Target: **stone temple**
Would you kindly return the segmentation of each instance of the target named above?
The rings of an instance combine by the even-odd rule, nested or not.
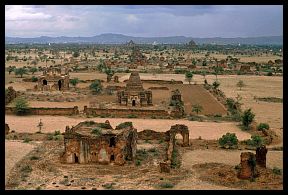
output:
[[[124,165],[126,161],[133,161],[135,157],[136,153],[137,145],[137,130],[132,125],[128,125],[125,123],[120,124],[113,130],[108,120],[104,123],[97,123],[93,121],[84,121],[73,127],[71,129],[67,126],[65,131],[64,138],[64,144],[65,150],[62,156],[62,161],[65,163],[78,163],[83,164],[90,163],[109,164]]]
[[[66,68],[64,73],[62,73],[62,70],[58,68],[48,68],[46,71],[46,68],[43,72],[43,75],[39,76],[38,79],[38,83],[34,88],[35,90],[42,91],[61,91],[68,90],[69,88],[69,77],[68,68],[67,70]]]
[[[138,72],[132,72],[126,85],[126,86],[125,90],[122,90],[117,92],[118,102],[120,105],[133,106],[145,106],[152,105],[152,91],[144,89]]]

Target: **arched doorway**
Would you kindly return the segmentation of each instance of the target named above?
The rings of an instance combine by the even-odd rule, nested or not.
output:
[[[58,86],[59,90],[61,90],[62,84],[61,80],[58,81]]]
[[[136,100],[132,100],[132,106],[136,106]]]
[[[44,79],[43,81],[43,85],[47,85],[47,80]]]
[[[77,155],[74,153],[74,161],[75,163],[79,163],[79,159]]]
[[[183,146],[183,139],[184,141],[182,134],[178,133],[176,133],[175,138],[175,144],[180,145],[178,146]]]

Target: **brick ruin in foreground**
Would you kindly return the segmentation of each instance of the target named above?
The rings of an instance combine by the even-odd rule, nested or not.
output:
[[[152,105],[152,91],[148,90],[144,90],[143,85],[142,83],[138,72],[132,72],[126,85],[126,86],[125,90],[118,91],[117,94],[118,103],[121,105],[132,106],[143,106]]]
[[[76,163],[85,164],[90,163],[109,164],[124,165],[126,161],[134,161],[136,156],[137,146],[137,139],[160,140],[164,140],[168,142],[167,156],[164,159],[166,165],[170,167],[171,161],[171,156],[175,146],[175,137],[177,133],[181,134],[183,138],[183,142],[182,146],[189,146],[189,131],[187,126],[178,124],[171,126],[171,129],[165,132],[158,132],[151,130],[145,130],[137,133],[137,129],[134,128],[131,122],[120,123],[114,130],[111,126],[108,120],[104,123],[97,123],[93,121],[85,121],[80,123],[70,129],[67,125],[64,136],[64,146],[65,150],[61,157],[62,162],[67,163]]]
[[[77,126],[71,128],[67,127],[65,131],[64,140],[65,151],[62,157],[65,163],[95,163],[106,164],[113,163],[118,165],[122,165],[128,160],[134,160],[136,154],[136,150],[137,130],[131,125],[127,125],[113,129],[108,121],[105,123],[97,123],[93,121],[87,121],[79,123]]]

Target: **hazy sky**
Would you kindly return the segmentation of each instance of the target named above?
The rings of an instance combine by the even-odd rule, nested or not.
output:
[[[283,6],[279,5],[246,5],[235,5],[231,6],[227,5],[215,5],[211,6],[193,5],[186,6],[174,5],[142,5],[138,6],[134,5],[118,5],[114,6],[110,5],[61,5],[40,5],[42,6],[34,5],[5,5],[5,36],[31,37],[44,36],[92,36],[104,33],[117,33],[134,36],[142,36],[146,37],[157,36],[178,36],[203,37],[239,37],[258,36],[283,35]]]

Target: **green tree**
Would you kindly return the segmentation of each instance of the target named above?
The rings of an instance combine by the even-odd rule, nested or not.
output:
[[[73,54],[73,57],[76,58],[80,56],[80,53],[77,51],[76,50]]]
[[[221,137],[218,142],[221,147],[230,148],[236,147],[238,144],[238,139],[235,133],[227,133]]]
[[[185,76],[189,83],[190,84],[193,77],[193,73],[189,71],[190,72],[186,72]]]
[[[74,78],[70,80],[70,82],[75,88],[78,83],[79,83],[79,79],[78,78]]]
[[[8,70],[10,76],[11,72],[13,72],[15,70],[15,66],[10,66],[9,65]]]
[[[27,69],[23,68],[18,68],[14,70],[15,74],[16,75],[20,75],[21,77],[22,78],[23,78],[23,74],[28,74],[27,71]]]
[[[29,105],[26,99],[20,97],[16,99],[15,99],[14,103],[15,107],[15,110],[17,115],[23,115],[28,113],[29,109]]]
[[[101,92],[102,90],[102,85],[100,81],[99,80],[95,80],[97,81],[92,82],[90,86],[89,87],[92,91],[93,93],[97,94]]]
[[[221,84],[217,81],[214,81],[213,84],[212,84],[214,89],[217,89],[220,85]]]
[[[33,74],[38,71],[37,67],[32,67],[30,70],[31,73],[32,71],[32,75]]]
[[[249,129],[250,124],[253,122],[255,115],[251,110],[251,108],[250,108],[246,110],[245,110],[241,118],[242,118],[242,124],[246,130]]]
[[[242,87],[246,86],[242,80],[239,80],[237,84],[235,85],[240,88],[241,91]]]
[[[200,112],[202,112],[203,108],[201,105],[197,104],[193,105],[192,106],[192,112],[196,112],[198,116],[199,111]]]

